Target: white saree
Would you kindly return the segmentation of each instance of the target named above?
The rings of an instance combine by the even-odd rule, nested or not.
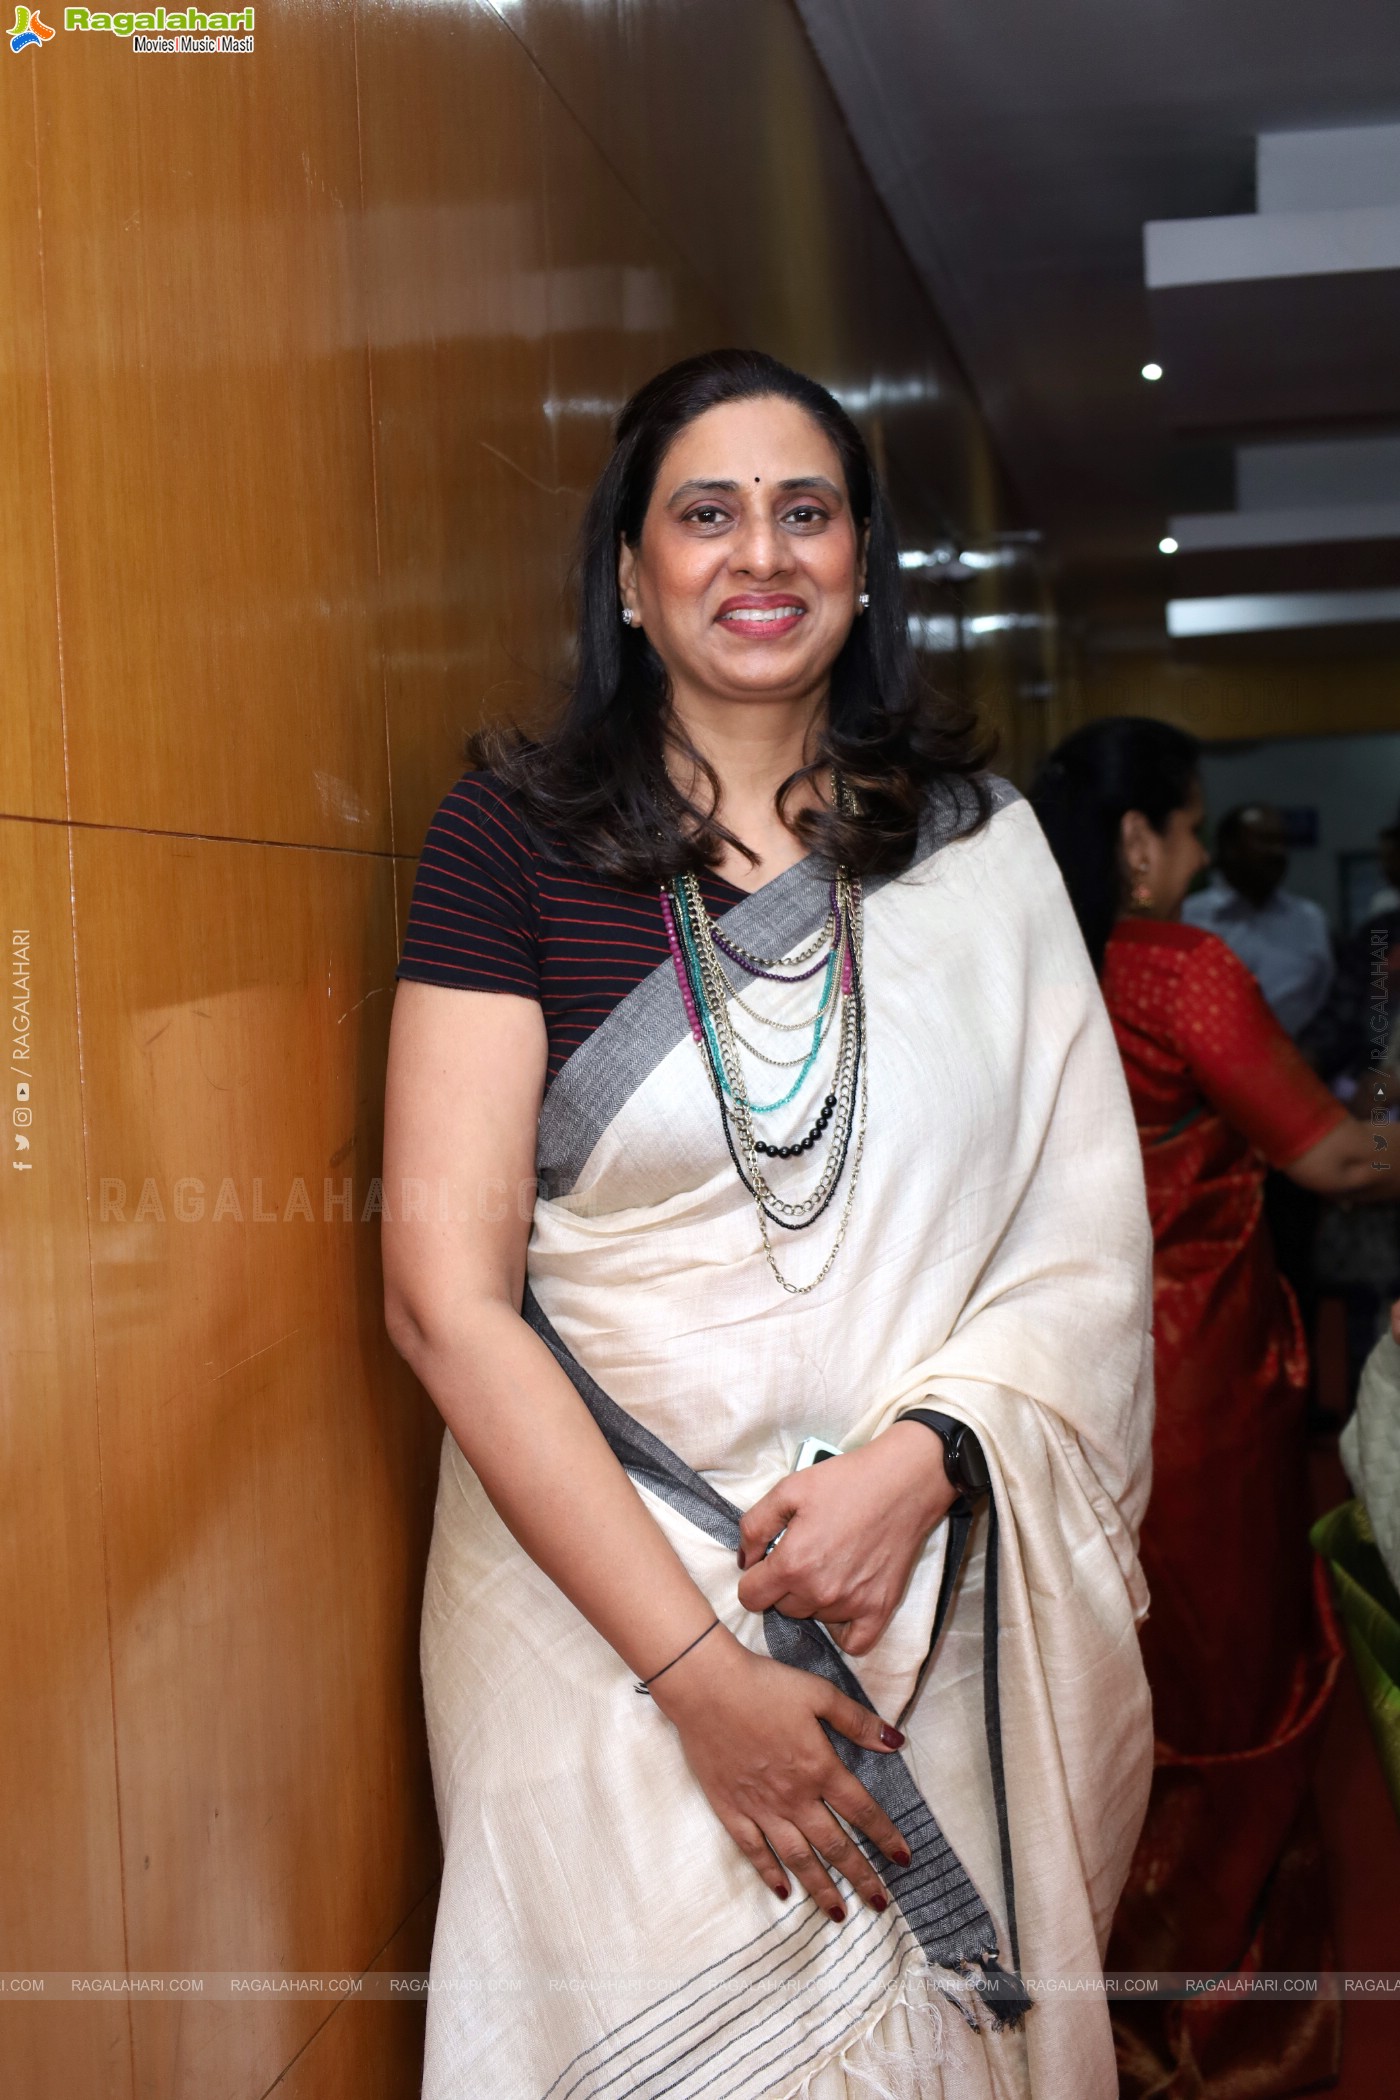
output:
[[[526,1313],[576,1379],[652,1513],[725,1624],[749,1646],[840,1675],[907,1732],[905,1751],[857,1767],[909,1836],[915,1863],[901,1874],[880,1860],[894,1900],[881,1916],[853,1900],[838,1927],[799,1889],[781,1905],[731,1843],[689,1772],[676,1734],[621,1661],[508,1534],[449,1432],[445,1437],[421,1631],[426,1710],[445,1865],[431,1966],[424,2100],[854,2100],[1111,2100],[1117,2089],[1107,2007],[1095,1990],[1109,1925],[1147,1801],[1153,1732],[1135,1628],[1147,1605],[1134,1545],[1149,1483],[1151,1247],[1135,1128],[1113,1035],[1058,872],[1027,803],[993,778],[994,815],[971,837],[931,813],[912,870],[865,886],[868,1129],[848,1234],[829,1275],[808,1297],[783,1294],[764,1261],[753,1202],[738,1181],[669,962],[646,978],[566,1061],[544,1099]],[[999,1516],[997,1685],[1018,1947],[1013,1950],[984,1702],[984,1513],[923,1683],[948,1526],[932,1534],[878,1648],[847,1662],[819,1628],[739,1606],[735,1517],[785,1475],[807,1433],[853,1448],[923,1399],[972,1424],[988,1457]],[[790,954],[822,923],[825,876],[803,861],[733,908],[723,926],[757,953]],[[829,1247],[844,1189],[810,1231],[773,1234],[785,1274],[805,1282]],[[1030,2011],[1001,2025],[989,1987],[1018,1960]],[[763,985],[765,1013],[810,1011],[810,987]],[[815,1078],[790,1108],[794,1134],[811,1122]]]

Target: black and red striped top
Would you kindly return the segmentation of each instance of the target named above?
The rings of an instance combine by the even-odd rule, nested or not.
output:
[[[443,798],[430,824],[420,857],[396,977],[466,989],[511,992],[538,999],[544,1012],[549,1048],[546,1082],[623,998],[670,954],[657,889],[620,886],[588,868],[556,839],[558,858],[546,858],[534,847],[504,785],[490,771],[468,771]],[[718,916],[749,893],[708,869],[699,876],[705,903]]]

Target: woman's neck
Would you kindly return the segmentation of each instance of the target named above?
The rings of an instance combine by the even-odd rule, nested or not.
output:
[[[805,849],[776,811],[775,796],[783,781],[810,761],[825,714],[826,692],[817,695],[792,698],[713,702],[680,695],[672,700],[672,713],[679,731],[712,766],[720,784],[718,820],[758,856],[757,866],[727,847],[717,871],[743,887],[756,887],[804,856]],[[789,819],[802,809],[829,806],[830,777],[826,770],[795,788],[784,810]],[[679,790],[704,806],[706,783],[681,752],[669,751],[667,762]]]

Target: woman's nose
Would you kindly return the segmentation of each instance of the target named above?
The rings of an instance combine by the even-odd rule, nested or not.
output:
[[[735,542],[733,556],[735,565],[750,574],[765,577],[780,571],[786,565],[782,538],[768,518],[748,521]]]

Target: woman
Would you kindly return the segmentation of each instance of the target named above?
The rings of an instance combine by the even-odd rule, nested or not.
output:
[[[1120,1065],[1078,932],[1031,812],[914,682],[891,521],[859,433],[827,391],[762,355],[720,351],[665,371],[629,402],[585,523],[577,682],[558,729],[541,744],[506,738],[444,798],[422,852],[400,970],[387,1089],[385,1256],[388,1328],[446,1419],[421,1650],[444,1860],[423,2086],[428,2098],[834,2100],[868,2091],[910,2100],[1110,2100],[1115,2073],[1105,2008],[1053,1981],[1094,1975],[1147,1795],[1151,1726],[1134,1625],[1144,1602],[1134,1548],[1150,1436],[1149,1243],[1135,1134]],[[1018,1963],[1052,1990],[1025,2013]],[[824,1464],[799,1464],[808,1437],[839,1448]],[[957,1567],[975,1497],[975,1546]]]
[[[1182,731],[1146,718],[1109,718],[1081,728],[1051,754],[1031,798],[1064,874],[1118,1039],[1141,1138],[1155,1245],[1156,1418],[1152,1494],[1141,1542],[1152,1607],[1142,1632],[1158,1737],[1152,1800],[1109,1953],[1111,1968],[1162,1971],[1303,1970],[1329,1965],[1326,1888],[1307,1795],[1339,1651],[1325,1586],[1307,1543],[1304,1417],[1306,1350],[1292,1298],[1277,1273],[1261,1209],[1266,1162],[1320,1195],[1359,1199],[1388,1193],[1367,1128],[1347,1115],[1275,1022],[1248,970],[1216,935],[1180,922],[1180,905],[1204,862],[1198,744]],[[1118,2018],[1124,2094],[1261,2096],[1297,2092],[1331,2071],[1338,2043],[1337,2006],[1310,2000],[1267,2009],[1251,2003],[1137,2007]]]

